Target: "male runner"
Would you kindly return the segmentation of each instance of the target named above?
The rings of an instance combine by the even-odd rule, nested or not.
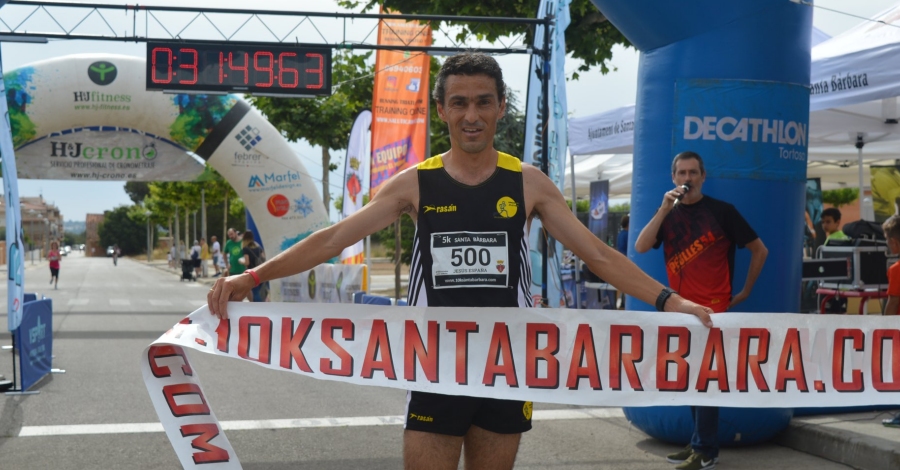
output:
[[[440,118],[448,124],[452,149],[392,177],[366,207],[338,223],[319,231],[258,267],[255,272],[218,280],[207,296],[211,313],[227,319],[227,301],[243,299],[257,283],[304,272],[338,255],[343,248],[391,224],[404,213],[410,215],[417,223],[409,293],[409,305],[531,307],[528,287],[530,276],[527,236],[531,218],[539,216],[548,232],[583,259],[594,272],[629,295],[672,311],[692,313],[710,327],[710,310],[682,298],[643,273],[638,267],[590,233],[571,213],[557,187],[539,170],[492,148],[497,122],[506,110],[506,89],[498,62],[485,54],[465,53],[448,58],[438,74],[433,95]],[[404,460],[406,469],[456,469],[464,447],[466,468],[512,469],[522,431],[530,430],[530,403],[467,397],[454,397],[412,392],[409,398],[409,414],[432,416],[431,422],[408,419],[404,433]],[[496,263],[504,261],[505,269],[490,276],[471,275],[454,269],[457,254],[471,248]]]

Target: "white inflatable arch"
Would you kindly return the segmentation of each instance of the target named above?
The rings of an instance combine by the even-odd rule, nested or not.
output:
[[[145,60],[136,57],[104,54],[79,54],[38,62],[4,74],[19,178],[97,181],[125,181],[194,180],[205,168],[200,160],[208,162],[233,186],[250,212],[270,258],[328,224],[327,212],[315,185],[302,164],[278,130],[244,100],[236,95],[204,95],[166,94],[145,90]],[[350,292],[361,289],[361,268],[347,270],[320,265],[314,272],[270,286],[274,299],[301,301],[348,302]]]

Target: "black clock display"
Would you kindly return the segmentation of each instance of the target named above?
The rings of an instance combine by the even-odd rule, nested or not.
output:
[[[218,92],[229,92],[267,95],[306,96],[331,94],[331,50],[326,48],[315,48],[295,46],[278,46],[232,43],[159,43],[147,42],[146,86],[148,90],[176,91],[189,93]]]

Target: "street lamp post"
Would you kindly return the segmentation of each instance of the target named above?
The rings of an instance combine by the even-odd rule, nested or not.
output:
[[[144,212],[147,220],[147,262],[150,263],[151,261],[151,252],[152,254],[151,239],[152,241],[150,230],[150,217],[151,213],[149,210]]]
[[[33,218],[36,213],[35,209],[28,209],[29,219],[29,229],[28,233],[29,237],[29,250],[32,264],[34,264],[34,255],[33,251],[34,241],[33,222]]]

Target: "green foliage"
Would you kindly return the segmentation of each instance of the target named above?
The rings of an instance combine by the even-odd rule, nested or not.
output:
[[[571,23],[565,33],[567,55],[582,61],[577,70],[582,73],[598,65],[603,74],[610,72],[607,63],[612,58],[612,47],[617,44],[631,47],[630,42],[612,25],[590,0],[573,0],[570,6]],[[339,0],[338,5],[349,8],[356,8],[362,4],[367,12],[382,3],[386,8],[405,13],[441,15],[534,18],[538,11],[540,0],[481,0],[476,2],[456,0],[370,0],[366,2],[357,0]],[[492,43],[501,38],[524,34],[526,44],[533,44],[534,28],[528,25],[450,22],[442,27],[450,25],[460,29],[455,41],[463,43],[471,39],[482,39]],[[437,30],[443,26],[438,22],[433,22],[432,28]],[[572,78],[578,78],[577,71]]]
[[[576,202],[576,212],[588,212],[590,209],[590,201],[586,199],[577,199]],[[572,205],[571,199],[566,199],[566,204],[571,211]]]
[[[611,206],[610,211],[610,212],[621,213],[630,213],[631,210],[630,206],[630,202],[626,202],[624,203]]]
[[[74,246],[86,243],[86,233],[84,232],[75,233],[65,232],[63,237],[62,246],[68,245],[75,247]]]
[[[822,191],[822,196],[823,202],[833,205],[835,208],[839,208],[843,206],[851,203],[858,199],[859,192],[858,188],[841,188],[839,189]]]
[[[135,204],[141,204],[144,200],[145,197],[149,195],[149,182],[130,181],[125,183],[124,190]]]
[[[146,242],[146,221],[142,211],[135,211],[135,206],[127,206],[123,205],[105,213],[104,221],[98,226],[98,231],[101,247],[117,244],[123,255],[132,255],[145,252]]]
[[[405,214],[401,217],[401,263],[408,265],[411,263],[413,243],[415,234],[415,224],[409,215]],[[395,224],[393,224],[373,234],[372,239],[382,244],[386,249],[387,255],[393,259],[395,255]]]

